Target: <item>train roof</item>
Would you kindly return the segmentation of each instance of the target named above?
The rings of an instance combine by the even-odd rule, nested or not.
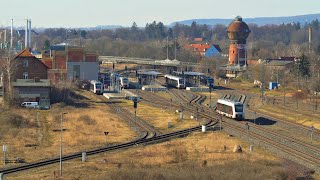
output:
[[[187,76],[200,76],[204,75],[204,73],[198,72],[184,71],[183,74]],[[174,73],[179,74],[177,75],[182,75],[182,72],[175,71]]]
[[[100,81],[92,80],[89,82],[92,84],[100,83],[101,85],[101,82]]]
[[[228,105],[233,105],[233,104],[237,105],[241,104],[240,105],[244,104],[242,103],[241,102],[228,99],[218,99],[218,101],[216,102]]]
[[[171,79],[177,79],[175,80],[180,79],[184,79],[181,77],[168,74],[167,73],[164,77]]]
[[[155,71],[146,71],[144,72],[140,72],[137,74],[142,75],[156,76],[163,74],[162,73]]]

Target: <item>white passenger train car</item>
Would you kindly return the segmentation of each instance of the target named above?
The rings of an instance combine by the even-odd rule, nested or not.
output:
[[[91,91],[96,94],[103,94],[103,87],[101,82],[95,80],[91,80],[90,83],[90,91]]]
[[[244,105],[241,103],[237,101],[233,101],[226,99],[218,99],[217,104],[216,112],[227,117],[239,120],[243,120],[245,117]]]
[[[171,86],[181,89],[185,88],[186,84],[185,86],[185,79],[177,76],[169,75],[168,74],[164,76],[166,80],[166,84],[170,86]]]
[[[125,89],[129,87],[129,79],[126,77],[120,77],[120,86]]]

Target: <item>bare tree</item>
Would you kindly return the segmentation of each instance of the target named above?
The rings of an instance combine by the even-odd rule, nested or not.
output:
[[[2,69],[4,76],[4,85],[6,98],[11,99],[13,98],[13,92],[12,83],[17,67],[17,62],[13,57],[10,51],[6,51],[1,58]]]
[[[291,44],[288,49],[288,53],[287,54],[293,57],[297,57],[301,56],[302,53],[301,52],[302,50],[300,45],[296,44]]]

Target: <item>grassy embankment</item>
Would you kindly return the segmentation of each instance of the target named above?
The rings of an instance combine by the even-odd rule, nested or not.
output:
[[[68,112],[64,115],[63,128],[63,153],[66,154],[95,148],[104,146],[107,144],[120,143],[134,139],[137,135],[129,127],[125,122],[118,118],[116,114],[111,113],[109,108],[104,104],[97,101],[93,101],[84,97],[74,106],[66,106],[59,104],[54,104],[51,110],[35,110],[18,108],[4,109],[0,114],[0,123],[2,124],[0,128],[0,143],[8,146],[7,158],[12,160],[16,157],[22,158],[29,162],[33,162],[41,159],[45,159],[59,156],[60,134],[60,122],[62,112]],[[91,92],[82,92],[84,95],[91,96]],[[107,137],[103,134],[106,130],[110,133]],[[2,158],[0,168],[3,167]],[[11,163],[6,166],[11,166]]]

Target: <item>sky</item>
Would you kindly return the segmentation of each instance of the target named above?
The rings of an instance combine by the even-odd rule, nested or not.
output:
[[[173,22],[183,20],[205,18],[203,19],[218,18],[226,18],[231,19],[240,14],[243,18],[260,17],[266,17],[289,16],[299,15],[320,13],[320,0],[227,0],[135,0],[53,0],[49,1],[45,0],[8,0],[1,2],[0,21],[0,26],[10,26],[10,19],[14,19],[15,26],[21,26],[25,24],[25,18],[32,19],[32,27],[94,27],[98,25],[112,25],[131,26],[134,21],[141,27],[144,27],[147,22],[160,21],[167,25]]]

